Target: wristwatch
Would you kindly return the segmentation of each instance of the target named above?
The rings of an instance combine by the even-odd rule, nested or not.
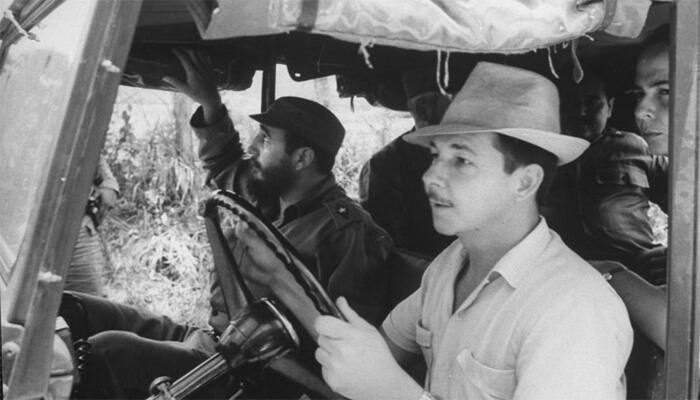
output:
[[[602,274],[603,278],[607,281],[611,280],[614,274],[627,270],[627,268],[621,265],[614,268],[613,268],[606,272]]]

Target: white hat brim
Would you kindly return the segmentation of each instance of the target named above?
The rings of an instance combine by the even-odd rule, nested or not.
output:
[[[521,140],[539,147],[556,155],[558,159],[557,165],[563,165],[571,162],[577,159],[589,146],[589,142],[583,139],[552,132],[534,129],[520,128],[501,128],[479,129],[461,124],[443,124],[429,126],[419,129],[404,136],[404,140],[410,143],[426,147],[430,147],[430,143],[436,136],[455,135],[462,135],[493,132],[509,136]]]

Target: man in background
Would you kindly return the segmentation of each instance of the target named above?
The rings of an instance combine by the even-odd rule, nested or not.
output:
[[[79,292],[99,296],[104,295],[104,273],[106,266],[106,258],[101,237],[98,228],[107,211],[116,201],[119,191],[119,185],[104,157],[101,155],[95,175],[91,192],[82,221],[78,237],[67,273],[64,290]]]
[[[623,300],[629,311],[632,321],[643,335],[643,340],[636,341],[635,346],[647,353],[634,351],[630,363],[630,367],[637,366],[635,379],[631,379],[630,394],[640,398],[662,398],[664,391],[664,361],[663,352],[666,348],[668,298],[666,285],[656,286],[649,284],[647,276],[641,277],[633,271],[642,271],[648,269],[647,265],[662,266],[665,275],[667,259],[667,248],[663,247],[644,258],[627,263],[628,269],[618,263],[609,261],[594,262],[593,264],[602,274],[607,274],[609,282]],[[640,134],[648,144],[656,164],[660,166],[658,171],[657,202],[666,211],[667,204],[668,174],[670,81],[670,48],[669,25],[660,27],[646,39],[637,60],[634,88],[630,91],[635,99],[635,118]],[[652,341],[657,347],[646,345],[648,339]]]
[[[582,138],[592,143],[587,151],[575,162],[558,168],[554,184],[545,200],[542,211],[554,230],[560,233],[565,242],[585,259],[610,259],[628,263],[635,261],[662,247],[655,239],[649,214],[651,197],[658,193],[660,186],[665,187],[665,181],[659,181],[659,166],[650,152],[646,142],[637,134],[618,130],[607,124],[612,114],[615,100],[609,83],[601,70],[593,62],[586,62],[583,67],[584,77],[577,84],[569,74],[563,73],[559,86],[562,133]],[[637,272],[651,282],[660,283],[665,281],[665,269],[663,265],[656,266],[636,263],[640,268]]]
[[[438,124],[450,102],[450,98],[439,91],[436,84],[434,71],[427,69],[406,71],[402,76],[402,83],[407,101],[406,105],[415,121],[415,126],[411,131],[404,133],[373,155],[363,167],[360,176],[360,201],[379,225],[389,233],[397,247],[417,253],[431,259],[446,247],[454,238],[437,233],[433,226],[430,206],[422,184],[421,175],[430,167],[431,159],[429,151],[425,148],[406,142],[404,136],[416,129],[426,126]]]

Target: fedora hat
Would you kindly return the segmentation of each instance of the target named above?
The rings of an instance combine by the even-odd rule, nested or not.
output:
[[[479,62],[469,76],[463,87],[450,104],[440,124],[425,127],[403,137],[410,143],[428,147],[435,136],[494,132],[509,136],[530,143],[554,154],[558,159],[558,166],[568,163],[579,157],[590,145],[587,141],[560,133],[558,92],[554,84],[544,77],[536,73],[518,68],[487,62]]]

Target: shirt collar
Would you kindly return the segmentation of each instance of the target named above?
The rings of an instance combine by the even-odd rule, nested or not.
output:
[[[535,267],[535,265],[539,257],[545,250],[551,239],[551,234],[544,218],[540,217],[540,221],[532,231],[520,242],[503,256],[496,264],[487,277],[488,282],[493,281],[496,277],[493,275],[498,275],[504,278],[511,287],[516,288],[524,278],[532,273],[531,268]]]
[[[329,175],[308,191],[309,196],[294,204],[290,205],[283,210],[282,211],[276,225],[279,226],[283,226],[291,221],[319,208],[324,201],[335,192],[343,193],[343,190],[336,182],[333,175]]]

